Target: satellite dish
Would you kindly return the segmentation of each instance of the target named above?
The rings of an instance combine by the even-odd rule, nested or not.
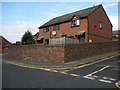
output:
[[[52,35],[56,35],[56,31],[52,31]]]

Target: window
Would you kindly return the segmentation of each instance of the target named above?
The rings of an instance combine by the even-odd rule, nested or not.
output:
[[[71,27],[76,27],[80,25],[80,20],[73,20],[71,23]]]
[[[44,28],[44,33],[49,32],[49,27],[45,27],[47,28]]]
[[[102,29],[102,21],[100,21],[100,29]]]
[[[59,25],[54,25],[53,27],[53,31],[55,31],[59,30]]]

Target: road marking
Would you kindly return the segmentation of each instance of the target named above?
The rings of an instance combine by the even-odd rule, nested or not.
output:
[[[99,77],[92,74],[95,74],[104,70],[110,67],[109,65],[107,66],[106,66],[100,69],[89,74],[85,76],[82,77],[84,78],[94,80],[96,78],[97,78]],[[111,82],[117,80],[113,78],[103,77],[103,79],[99,79],[99,81],[107,83],[111,83]],[[110,81],[110,80],[111,80],[112,81]]]
[[[85,76],[82,77],[85,78],[93,80],[96,78]]]
[[[107,77],[103,77],[103,79],[107,79]]]
[[[75,74],[69,74],[69,75],[77,77],[79,77],[79,75]]]
[[[108,79],[114,81],[117,79],[107,77],[103,77],[103,79]]]
[[[83,65],[73,66],[73,69],[72,67],[69,71],[68,69],[67,72],[70,71],[81,68],[95,64],[101,62],[112,58],[120,55],[120,54],[116,54],[118,55],[110,56],[102,59],[96,60],[98,61],[94,61],[84,64],[83,62]]]
[[[102,71],[107,68],[110,67],[109,65],[105,67],[104,67],[98,71]]]
[[[111,83],[112,81],[101,79],[99,79],[99,81],[107,83]]]
[[[46,68],[48,68],[52,70],[52,69],[61,70],[66,72],[71,71],[75,69],[81,68],[94,64],[101,62],[106,60],[120,55],[120,54],[116,54],[118,55],[114,55],[103,59],[98,59],[100,60],[96,61],[89,62],[85,64],[86,63],[81,63],[80,65],[76,66],[71,66],[68,68],[63,68],[59,67],[61,68],[49,67],[50,66],[47,67],[48,66],[44,67],[40,67],[42,66],[37,67],[33,65],[31,65],[33,66],[22,63],[10,61],[4,61],[7,63],[11,64],[22,67],[26,68],[39,69],[48,67]],[[119,61],[118,60],[118,62],[119,62]],[[81,65],[82,64],[84,65]],[[44,69],[42,69],[42,70],[43,70]]]
[[[119,81],[114,84],[119,88],[120,88],[120,79]]]
[[[108,68],[109,67],[111,66],[106,66],[104,67],[99,70],[93,72],[87,75],[88,76],[92,76],[92,75],[104,70]]]
[[[92,76],[94,74],[98,73],[100,71],[95,71],[91,73],[86,76]]]
[[[53,70],[50,71],[57,72],[59,71]]]
[[[98,78],[98,76],[96,76],[94,75],[94,76],[91,77]]]
[[[61,71],[60,73],[64,74],[68,74],[69,73],[63,72]]]
[[[44,69],[44,70],[48,71],[52,71],[49,69]]]
[[[110,80],[115,81],[117,79],[111,78],[109,78]]]

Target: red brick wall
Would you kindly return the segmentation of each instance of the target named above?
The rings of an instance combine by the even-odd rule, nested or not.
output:
[[[56,62],[63,63],[64,61],[64,46],[48,46],[34,45],[15,45],[11,46],[7,49],[6,47],[6,53],[12,57],[18,58],[26,60],[26,59],[31,60],[33,60],[43,62]]]
[[[101,5],[97,10],[93,11],[95,12],[91,14],[88,18],[89,22],[88,21],[89,25],[89,32],[90,36],[89,34],[89,39],[90,39],[94,42],[108,42],[112,40],[112,29],[111,23],[110,23],[108,18],[104,11],[104,10]],[[100,21],[102,21],[103,26],[101,30],[100,28]],[[111,38],[111,39],[103,38],[101,37],[106,37]]]
[[[97,43],[92,43],[76,44],[61,45],[49,46],[33,45],[16,45],[10,46],[7,50],[6,48],[6,53],[9,53],[7,54],[13,57],[25,59],[29,60],[33,60],[43,62],[53,62],[62,63],[71,61],[80,60],[80,59],[96,55],[101,54],[112,52],[114,51],[118,51],[118,46],[120,43],[120,41],[118,45],[118,42],[106,42],[100,43],[101,42]]]
[[[118,45],[118,42],[98,42],[96,43],[90,43],[80,44],[66,45],[65,48],[65,57],[64,61],[67,62],[72,61],[79,60],[83,58],[90,57],[96,55],[107,53],[115,51],[118,51],[118,46],[120,43],[120,41]]]

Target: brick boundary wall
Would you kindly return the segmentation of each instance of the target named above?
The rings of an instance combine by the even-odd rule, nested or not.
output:
[[[100,54],[109,53],[109,52],[118,51],[118,44],[119,46],[118,42],[101,42],[97,43],[92,43],[76,44],[59,45],[46,46],[38,45],[12,45],[6,48],[5,47],[5,52],[8,53],[9,56],[22,59],[27,60],[32,60],[42,62],[46,62],[59,63],[63,63],[77,60],[81,60],[80,59],[92,56]]]
[[[97,42],[95,43],[90,43],[80,44],[66,45],[65,48],[65,52],[64,56],[65,54],[64,62],[68,62],[76,60],[79,60],[83,58],[90,57],[96,55],[103,54],[111,52],[118,51],[118,45],[120,45],[120,44],[117,43],[120,43],[120,42]]]
[[[21,59],[28,60],[33,60],[41,62],[52,62],[63,63],[64,61],[64,45],[54,46],[49,46],[35,45],[13,45],[8,48],[6,48],[5,52],[8,53],[9,56]]]

